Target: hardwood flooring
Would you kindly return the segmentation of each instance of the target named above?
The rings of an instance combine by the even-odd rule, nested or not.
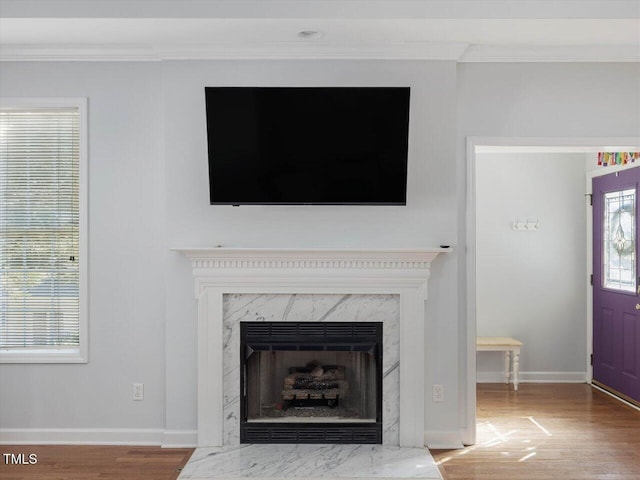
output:
[[[460,450],[432,450],[446,480],[640,480],[640,412],[617,401],[585,384],[521,384],[517,393],[510,386],[499,384],[479,384],[478,389],[478,427],[477,444]],[[158,447],[98,446],[0,446],[0,453],[24,454],[27,462],[30,454],[37,454],[37,465],[7,465],[0,454],[0,480],[175,480],[179,474],[178,469],[188,461],[193,449],[162,449]]]
[[[460,450],[431,450],[445,480],[640,480],[640,412],[585,384],[521,384],[518,392],[514,392],[511,386],[500,384],[479,384],[477,390],[477,444]]]
[[[61,446],[57,445],[19,446],[0,446],[0,453],[24,454],[28,463],[30,454],[37,454],[37,463],[30,465],[6,465],[4,456],[0,455],[0,480],[151,480],[176,480],[179,474],[179,468],[185,465],[194,449],[163,449],[159,447],[99,446]]]

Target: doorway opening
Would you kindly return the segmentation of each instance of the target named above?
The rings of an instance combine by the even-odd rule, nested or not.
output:
[[[467,145],[468,158],[467,167],[467,344],[468,358],[467,410],[469,443],[475,443],[476,381],[498,381],[496,363],[503,365],[499,358],[476,358],[476,336],[487,335],[522,337],[521,382],[591,382],[592,372],[589,361],[592,350],[592,300],[589,282],[592,244],[586,231],[592,226],[585,213],[592,176],[615,171],[618,167],[597,167],[597,151],[635,151],[640,143],[637,138],[554,139],[544,138],[512,139],[508,138],[469,138]],[[509,331],[511,317],[527,317],[527,311],[536,310],[544,301],[544,296],[558,288],[557,254],[570,252],[573,264],[572,271],[563,273],[563,282],[574,282],[573,296],[560,305],[567,311],[580,310],[579,315],[573,317],[572,323],[580,322],[579,332],[572,331],[563,316],[551,326],[541,324],[539,315],[532,321],[521,323],[519,327]],[[562,218],[551,218],[553,203],[544,205],[561,177],[564,164],[560,163],[563,156],[570,158],[582,168],[582,179],[572,183],[570,195],[578,196],[582,211],[576,215],[563,207],[556,210]],[[489,178],[493,184],[505,186],[504,192],[531,193],[535,201],[519,204],[512,195],[485,197],[482,181],[487,182],[487,171],[483,171],[482,161],[493,157],[499,175]],[[558,356],[557,361],[569,362],[560,370],[555,365],[545,366],[544,362],[553,362],[560,348],[549,339],[561,334],[571,338],[573,360]],[[547,158],[547,164],[532,162],[526,167],[533,177],[524,175],[515,180],[511,175],[519,156],[524,162],[528,158]],[[478,220],[479,208],[500,214],[489,223]],[[501,305],[496,299],[501,290],[510,305]],[[520,289],[520,297],[506,294],[506,285],[511,289]],[[513,224],[536,225],[536,229],[516,229]],[[508,265],[501,270],[491,268],[491,261]],[[567,237],[565,233],[578,224],[578,231]],[[522,248],[528,248],[529,256],[522,255]],[[583,272],[577,279],[570,276],[578,273]],[[483,323],[484,319],[493,317],[491,322]],[[479,273],[485,275],[481,281],[478,277]],[[481,298],[488,293],[494,297]],[[520,330],[528,325],[529,331]]]

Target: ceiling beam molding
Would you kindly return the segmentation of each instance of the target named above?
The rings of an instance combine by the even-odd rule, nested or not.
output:
[[[483,62],[490,63],[513,62],[640,62],[640,47],[632,45],[617,45],[565,46],[508,46],[474,45],[469,47],[459,59],[459,63],[478,63]]]
[[[407,42],[374,45],[346,44],[302,44],[298,42],[274,42],[257,44],[201,46],[151,47],[136,45],[88,45],[84,46],[70,45],[12,45],[0,47],[0,61],[167,61],[171,60],[262,59],[355,59],[398,60],[436,60],[457,61],[464,53],[469,45],[460,43]]]
[[[560,18],[587,19],[627,19],[640,17],[640,3],[636,0],[566,0],[543,1],[535,0],[328,0],[124,0],[0,0],[0,11],[3,18],[288,18],[403,19],[445,19],[449,18],[474,19],[542,19]]]
[[[462,43],[402,42],[379,44],[366,44],[318,43],[303,44],[296,42],[266,42],[261,44],[193,45],[167,46],[156,47],[141,45],[61,45],[49,44],[7,45],[0,46],[0,61],[160,61],[183,60],[223,60],[282,59],[301,60],[310,59],[393,60],[454,61],[462,63],[543,62],[640,62],[640,49],[631,45],[595,46],[506,46],[472,45]]]

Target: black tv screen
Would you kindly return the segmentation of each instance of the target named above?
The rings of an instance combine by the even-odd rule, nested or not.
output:
[[[208,143],[210,203],[216,205],[262,205],[295,204],[330,205],[406,205],[408,135],[410,87],[205,87]]]

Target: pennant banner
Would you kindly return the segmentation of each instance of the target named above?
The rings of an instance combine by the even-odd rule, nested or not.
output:
[[[634,162],[640,158],[640,152],[598,152],[598,165],[604,166],[615,165],[624,165],[628,163]]]

